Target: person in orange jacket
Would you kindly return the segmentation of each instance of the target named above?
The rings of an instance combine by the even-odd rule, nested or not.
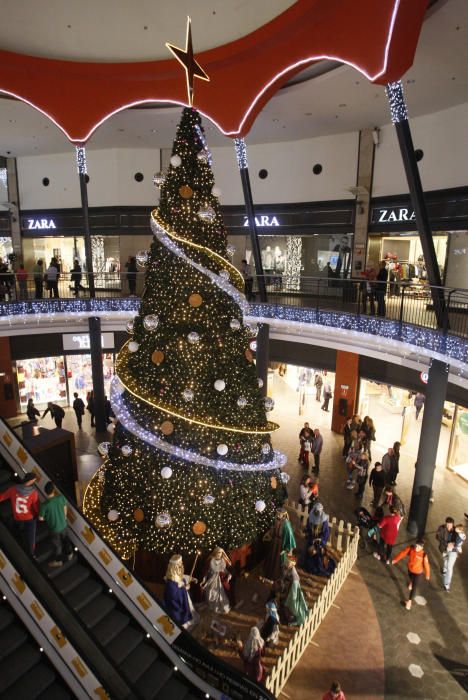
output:
[[[404,549],[393,559],[392,564],[394,565],[399,561],[408,556],[408,573],[410,581],[408,587],[410,593],[409,598],[405,603],[405,609],[410,610],[412,606],[412,600],[415,594],[416,588],[424,572],[427,582],[430,578],[430,566],[427,554],[424,550],[424,540],[418,539],[415,544],[408,546]]]

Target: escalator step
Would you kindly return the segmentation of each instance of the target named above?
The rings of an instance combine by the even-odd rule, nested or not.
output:
[[[116,637],[111,641],[107,648],[107,651],[115,663],[119,664],[143,641],[143,633],[138,629],[132,626],[128,626]]]
[[[59,568],[51,570],[49,577],[54,579],[54,583],[58,588],[62,594],[67,594],[85,581],[89,577],[90,573],[89,569],[76,563],[63,571]]]
[[[51,684],[56,680],[56,675],[51,667],[45,663],[38,663],[18,680],[10,690],[12,693],[12,698],[24,698],[30,700],[35,699],[48,689]]]
[[[36,539],[36,543],[42,542],[46,539],[50,538],[50,531],[45,521],[38,521],[37,526]]]
[[[40,563],[45,562],[53,558],[55,550],[53,545],[50,539],[46,538],[40,541],[36,541],[35,558]]]
[[[4,629],[0,637],[0,660],[4,659],[7,655],[14,653],[28,638],[26,631],[21,627],[15,624],[11,624],[8,628]]]
[[[103,591],[103,587],[99,582],[92,578],[88,578],[78,587],[69,593],[66,596],[68,604],[76,611],[78,611],[97,596]]]
[[[103,594],[95,598],[79,611],[79,617],[86,626],[92,628],[94,627],[116,607],[116,601],[112,597]]]
[[[172,697],[163,691],[161,695],[160,692],[169,681],[171,676],[175,672],[172,666],[157,660],[139,679],[135,686],[143,700],[153,700],[158,697],[164,700]]]
[[[36,700],[74,700],[75,697],[72,692],[57,682],[49,686]]]
[[[27,673],[31,668],[37,664],[41,656],[38,648],[29,643],[22,645],[21,653],[11,655],[0,662],[0,692],[4,692],[7,688],[17,681],[22,675]]]
[[[120,666],[122,672],[130,683],[134,684],[149,668],[158,658],[158,654],[155,648],[146,643],[142,643],[137,646],[127,657]]]
[[[10,608],[5,605],[0,605],[0,631],[4,630],[7,626],[12,624],[15,619],[14,615]]]
[[[190,695],[190,687],[187,681],[187,684],[180,680],[181,677],[178,673],[178,678],[174,677],[170,678],[161,691],[161,698],[169,698],[172,700],[188,700],[195,697]]]
[[[110,641],[117,637],[128,624],[130,618],[126,615],[118,611],[114,610],[97,624],[93,629],[93,634],[102,645],[105,646],[110,643]]]

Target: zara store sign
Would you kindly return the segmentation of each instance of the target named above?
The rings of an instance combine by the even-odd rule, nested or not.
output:
[[[263,215],[255,216],[255,225],[260,228],[280,227],[280,224],[276,216]],[[243,226],[248,228],[249,224],[248,217],[244,217],[244,222]]]
[[[47,230],[56,229],[56,225],[54,219],[48,219],[44,218],[40,219],[36,219],[27,219],[28,224],[27,227],[28,230],[33,230],[37,229],[42,230]]]
[[[377,208],[373,210],[373,223],[400,223],[404,222],[415,221],[415,213],[413,209],[406,207],[397,207],[393,208]]]

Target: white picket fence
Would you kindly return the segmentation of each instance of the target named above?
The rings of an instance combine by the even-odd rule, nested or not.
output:
[[[265,685],[275,696],[279,696],[288,679],[302,655],[312,640],[314,635],[335,599],[353,566],[357,558],[359,539],[359,528],[343,521],[338,522],[333,518],[330,525],[330,536],[329,545],[343,553],[334,572],[327,582],[319,596],[310,609],[307,619],[292,638],[288,645],[269,674]],[[293,502],[286,504],[288,510],[296,513],[302,526],[307,520],[308,512]]]

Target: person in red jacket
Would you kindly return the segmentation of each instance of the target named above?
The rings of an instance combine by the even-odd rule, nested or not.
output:
[[[424,549],[424,540],[418,539],[414,545],[408,546],[404,549],[393,559],[392,564],[394,565],[399,561],[409,555],[408,564],[408,573],[410,581],[408,587],[410,593],[409,598],[405,603],[406,610],[410,610],[412,606],[412,601],[418,584],[424,572],[427,582],[430,578],[430,567],[428,557]]]
[[[0,494],[0,502],[10,499],[14,522],[21,536],[25,541],[26,546],[31,555],[34,555],[36,539],[36,532],[37,518],[39,514],[39,499],[38,492],[34,485],[36,481],[36,475],[32,472],[26,473],[21,484],[15,485]]]
[[[340,682],[334,681],[331,686],[329,691],[323,695],[322,700],[346,700],[345,695],[341,689]]]
[[[378,524],[381,538],[380,545],[380,553],[374,553],[374,557],[378,559],[384,558],[387,564],[390,564],[392,550],[397,538],[399,525],[401,521],[401,517],[393,506],[390,506],[390,513],[382,518]]]

